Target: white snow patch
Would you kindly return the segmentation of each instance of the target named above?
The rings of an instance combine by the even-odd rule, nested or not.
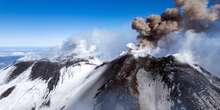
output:
[[[140,110],[170,110],[170,109],[172,105],[172,101],[171,103],[168,99],[169,93],[170,95],[170,90],[162,83],[160,78],[159,77],[154,80],[153,79],[151,73],[146,72],[144,69],[140,69],[137,74],[137,79],[139,95],[138,97],[139,97]]]

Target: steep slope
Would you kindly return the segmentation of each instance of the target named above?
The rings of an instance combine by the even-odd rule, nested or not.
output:
[[[220,79],[212,75],[197,65],[192,65],[181,63],[172,56],[157,58],[151,56],[141,57],[135,57],[129,54],[126,54],[110,62],[105,63],[101,65],[94,59],[79,59],[56,62],[45,60],[33,61],[19,62],[12,66],[1,70],[0,87],[0,110],[71,110],[178,110],[182,109],[191,110],[220,110]]]
[[[95,72],[95,67],[100,63],[92,59],[76,59],[71,61],[61,62],[52,62],[48,60],[30,61],[22,62],[18,62],[12,66],[5,68],[0,72],[1,76],[0,81],[0,110],[37,110],[42,109],[57,110],[66,108],[71,101],[75,98],[78,91],[79,91],[80,87],[85,81],[90,80],[91,76],[90,72]]]
[[[142,58],[135,58],[129,54],[115,60],[110,63],[108,69],[104,72],[106,81],[104,85],[99,89],[99,92],[96,96],[97,101],[95,106],[97,110],[157,110],[183,110],[220,110],[220,91],[219,87],[220,83],[220,80],[206,71],[200,67],[196,65],[193,67],[187,64],[181,63],[176,60],[173,56],[171,56],[160,58],[156,58],[149,56]]]

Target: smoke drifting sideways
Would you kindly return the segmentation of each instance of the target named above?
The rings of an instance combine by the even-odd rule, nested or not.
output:
[[[122,52],[127,50],[127,49],[125,45],[130,42],[134,41],[136,39],[132,36],[135,36],[135,34],[132,30],[128,31],[126,26],[126,29],[123,29],[123,27],[120,31],[99,29],[93,29],[92,31],[74,35],[75,36],[71,37],[64,42],[59,51],[58,56],[67,56],[74,55],[80,57],[80,58],[97,57],[100,59],[98,60],[107,61],[112,60],[122,53]]]
[[[220,76],[220,71],[219,67],[220,63],[220,32],[218,32],[220,29],[220,2],[204,0],[174,0],[176,7],[168,9],[160,15],[151,15],[147,18],[139,17],[135,18],[132,23],[132,28],[138,32],[138,47],[142,49],[147,48],[151,49],[151,53],[153,56],[160,57],[172,54],[175,54],[182,61],[193,64],[198,64],[202,66],[212,73],[216,75]]]

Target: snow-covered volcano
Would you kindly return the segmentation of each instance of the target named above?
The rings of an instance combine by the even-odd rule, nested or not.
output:
[[[116,36],[108,33],[101,34],[93,33],[94,40],[90,39],[73,42],[69,39],[55,56],[44,59],[38,58],[33,59],[32,55],[22,58],[11,66],[4,68],[0,70],[0,110],[220,110],[220,79],[215,76],[219,71],[219,56],[220,52],[219,47],[219,37],[220,33],[216,32],[214,24],[220,20],[220,10],[219,3],[210,7],[207,0],[175,0],[176,7],[168,9],[160,15],[154,15],[147,17],[134,19],[132,23],[132,28],[138,32],[137,42],[128,44],[129,49],[117,57],[109,61],[103,62],[103,58],[108,58],[99,55],[117,53],[119,48],[126,41],[120,36]],[[120,45],[117,44],[118,41],[124,41],[119,43]],[[203,66],[213,73],[207,71]],[[97,49],[102,52],[96,52]]]
[[[185,63],[181,63],[173,56],[159,58],[155,58],[151,56],[139,57],[135,57],[131,54],[127,53],[112,61],[101,64],[96,58],[90,57],[82,59],[78,58],[69,60],[61,61],[38,60],[32,61],[20,61],[9,67],[1,70],[0,85],[0,110],[178,110],[182,109],[189,110],[220,110],[220,79],[219,79],[208,72],[198,65],[190,65]]]

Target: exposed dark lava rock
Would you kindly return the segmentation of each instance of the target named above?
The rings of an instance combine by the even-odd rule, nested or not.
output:
[[[10,95],[15,88],[15,86],[11,86],[13,87],[8,88],[6,91],[1,94],[0,99],[0,100]]]
[[[37,108],[33,107],[32,106],[31,110],[35,110]]]
[[[135,58],[130,55],[125,55],[120,58],[113,61],[109,63],[108,69],[104,72],[105,76],[106,82],[99,90],[99,92],[96,96],[97,103],[96,104],[96,110],[106,110],[107,107],[112,110],[116,110],[116,107],[120,106],[125,109],[122,110],[138,110],[144,108],[140,108],[139,97],[141,91],[138,88],[139,85],[137,79],[137,75],[139,70],[143,69],[146,73],[151,75],[152,82],[160,81],[163,85],[163,87],[161,87],[155,83],[157,87],[166,92],[165,88],[168,87],[169,93],[167,99],[168,101],[172,102],[171,110],[176,110],[184,109],[189,110],[220,110],[220,89],[214,84],[213,84],[212,80],[219,84],[220,80],[216,77],[211,75],[210,73],[205,75],[199,72],[198,70],[187,64],[176,61],[174,57],[172,56],[160,58],[156,58],[149,56],[142,58]],[[207,72],[203,68],[202,71]]]
[[[132,87],[134,91],[135,90],[136,90],[135,84],[137,83],[133,82],[129,82],[125,77],[132,76],[136,67],[136,63],[134,59],[130,59],[133,57],[129,56],[124,56],[122,57],[117,59],[109,63],[109,67],[106,69],[104,73],[106,76],[105,78],[106,82],[99,90],[100,92],[96,95],[97,101],[97,103],[95,107],[95,110],[115,110],[118,104],[124,107],[124,110],[135,110],[139,107],[138,106],[137,98],[133,96],[129,89]],[[129,67],[125,65],[130,65]],[[133,85],[129,87],[130,84]]]
[[[102,65],[98,66],[94,69],[97,72],[103,72],[98,70],[99,68],[106,67],[103,73],[99,78],[96,84],[92,84],[94,85],[88,88],[95,89],[94,94],[90,97],[95,98],[95,105],[90,109],[97,110],[168,110],[168,108],[160,108],[160,103],[165,101],[169,102],[168,107],[172,110],[220,110],[220,80],[218,77],[214,76],[203,68],[198,65],[194,65],[194,66],[184,63],[179,62],[172,56],[157,58],[150,56],[136,58],[132,55],[124,55],[110,62],[103,63]],[[47,86],[49,93],[44,95],[41,103],[42,104],[29,109],[37,109],[50,108],[54,104],[50,94],[53,89],[56,93],[56,87],[61,77],[62,77],[60,72],[61,68],[66,67],[79,65],[84,64],[89,64],[93,65],[88,60],[84,60],[78,59],[78,60],[62,62],[53,62],[45,60],[41,60],[32,62],[21,62],[15,64],[16,68],[11,74],[8,79],[9,82],[14,79],[30,67],[32,67],[31,72],[29,78],[31,80],[35,80],[39,79],[47,82]],[[15,88],[15,86],[9,88],[0,95],[0,100],[8,96],[12,93]],[[86,99],[90,96],[90,92],[86,91],[86,95],[81,98]],[[63,105],[60,109],[63,110],[68,109],[67,105]],[[150,105],[143,105],[146,103],[150,103],[154,108],[147,107]],[[161,96],[165,96],[162,101]],[[99,88],[97,93],[97,88]]]
[[[27,62],[20,62],[15,64],[16,69],[12,72],[8,78],[7,82],[8,82],[14,79],[18,76],[23,72],[29,68],[33,63],[34,62],[31,61]]]
[[[46,100],[41,104],[40,108],[47,107],[49,107],[51,103],[51,100],[49,99],[47,100]]]
[[[87,64],[94,65],[90,63],[89,62],[88,60],[78,59],[77,60],[71,61],[66,61],[65,63],[57,62],[43,61],[39,61],[35,63],[32,69],[30,77],[31,80],[36,80],[34,79],[40,78],[40,79],[48,81],[48,87],[49,91],[53,90],[56,86],[59,80],[60,76],[60,70],[62,67],[66,67],[79,65],[81,65],[79,64],[83,62]]]
[[[13,65],[16,67],[14,71],[10,74],[7,80],[7,82],[9,82],[16,78],[30,67],[33,65],[32,69],[31,70],[30,79],[33,80],[40,78],[39,79],[47,81],[48,89],[49,91],[53,90],[56,86],[59,80],[60,76],[60,70],[62,67],[66,67],[79,65],[83,62],[87,64],[93,65],[95,65],[88,62],[90,61],[83,59],[74,59],[76,60],[71,60],[56,62],[52,62],[47,60],[31,61],[22,62],[18,62],[15,64]]]
[[[49,91],[53,90],[56,86],[59,80],[60,76],[60,70],[62,66],[61,64],[60,66],[60,64],[56,62],[43,61],[39,61],[35,63],[32,69],[30,77],[31,80],[36,80],[34,79],[40,78],[40,79],[48,81],[48,87]]]

